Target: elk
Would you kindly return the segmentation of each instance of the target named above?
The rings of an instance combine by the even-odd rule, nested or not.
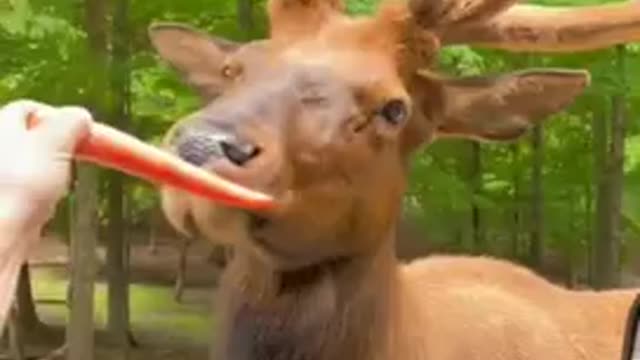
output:
[[[202,99],[202,108],[181,120],[167,136],[168,150],[190,162],[237,183],[273,195],[279,202],[273,210],[251,211],[225,207],[170,189],[162,189],[171,222],[183,227],[188,220],[211,241],[232,245],[234,254],[222,277],[218,304],[220,317],[215,342],[215,359],[240,360],[332,360],[336,359],[369,360],[552,359],[557,360],[618,359],[621,352],[625,320],[636,291],[572,291],[552,284],[527,269],[505,261],[483,257],[435,255],[405,263],[397,260],[393,245],[410,160],[417,150],[442,137],[499,142],[515,141],[548,116],[569,106],[589,83],[589,74],[583,70],[527,69],[507,74],[457,78],[436,73],[434,61],[442,46],[463,44],[529,52],[587,51],[640,39],[640,5],[636,2],[575,8],[548,8],[519,4],[512,0],[419,0],[383,2],[372,16],[349,16],[340,0],[270,0],[267,6],[270,23],[269,38],[240,43],[212,36],[183,24],[157,23],[150,27],[150,38],[159,55],[177,71]]]

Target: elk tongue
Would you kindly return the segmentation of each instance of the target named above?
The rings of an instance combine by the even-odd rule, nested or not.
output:
[[[172,186],[229,206],[252,210],[261,210],[271,208],[274,204],[273,199],[268,195],[253,191],[233,183],[186,162],[154,146],[145,143],[132,136],[106,125],[98,123],[93,123],[89,136],[79,142],[75,152],[76,159],[93,163],[120,171],[133,176],[153,182]],[[37,123],[38,119],[30,119],[31,124]]]

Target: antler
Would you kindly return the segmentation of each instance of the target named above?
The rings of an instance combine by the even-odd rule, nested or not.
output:
[[[588,51],[629,42],[640,41],[640,2],[633,1],[623,3],[576,7],[549,7],[529,5],[516,5],[486,21],[467,23],[460,26],[451,26],[444,28],[438,33],[443,45],[464,44],[503,49],[511,51],[559,52],[572,51]]]
[[[464,24],[486,21],[513,5],[518,1],[516,0],[408,0],[408,6],[415,19],[417,24],[425,28],[436,29],[445,28],[453,26],[460,26]]]
[[[321,26],[333,17],[341,14],[344,8],[342,0],[270,0],[268,4],[268,11],[270,22],[270,32],[271,38],[289,40],[306,36],[310,33],[317,31]]]

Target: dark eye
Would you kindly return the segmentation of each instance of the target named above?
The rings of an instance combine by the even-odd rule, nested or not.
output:
[[[242,74],[243,70],[242,65],[239,63],[231,61],[223,66],[221,70],[221,72],[222,76],[228,79],[232,79],[236,78]]]
[[[408,115],[407,107],[404,101],[397,99],[387,102],[380,110],[380,114],[389,124],[394,125],[399,125],[405,121]]]

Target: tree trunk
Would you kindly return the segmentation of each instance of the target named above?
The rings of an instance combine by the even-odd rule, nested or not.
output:
[[[601,215],[605,212],[603,208],[606,202],[606,179],[605,175],[608,140],[609,138],[609,130],[607,126],[606,115],[606,110],[601,113],[594,114],[592,126],[593,140],[593,157],[594,161],[593,170],[593,175],[595,186],[595,204],[595,208],[591,215],[595,219],[591,220],[591,231],[593,235],[591,236],[589,262],[590,260],[589,273],[589,284],[594,287],[596,286],[596,270],[600,268],[596,263],[599,262],[597,258],[599,255],[597,250],[600,246],[599,241],[601,234],[602,227],[601,220],[604,219]]]
[[[584,238],[586,246],[586,274],[588,283],[591,284],[592,282],[593,264],[593,232],[591,231],[593,227],[592,219],[593,205],[593,195],[592,188],[590,183],[586,183],[584,188],[585,204],[584,214],[586,215],[585,222],[586,225],[584,229]]]
[[[128,293],[128,275],[127,271],[128,255],[128,243],[125,239],[124,222],[124,192],[123,175],[114,171],[109,171],[109,218],[108,237],[106,245],[106,251],[108,290],[108,328],[110,335],[118,350],[117,359],[128,359],[128,339],[129,327],[128,308],[129,304]],[[113,60],[111,70],[111,93],[114,99],[113,106],[111,110],[112,126],[126,131],[129,123],[129,65],[128,16],[129,0],[116,0],[113,21]]]
[[[565,284],[567,288],[571,289],[575,288],[577,281],[576,279],[577,275],[577,262],[578,256],[576,253],[579,247],[575,243],[580,240],[573,238],[564,239],[565,248],[564,249],[564,257],[566,265],[565,276]],[[576,205],[578,201],[574,196],[573,192],[571,190],[568,197],[569,201],[569,211],[566,225],[570,234],[579,234],[579,230],[576,224],[577,212]]]
[[[475,197],[480,196],[482,192],[482,158],[481,145],[476,142],[471,142],[471,167],[470,172],[472,192],[474,198],[471,203],[471,215],[472,235],[474,251],[476,254],[480,254],[486,250],[485,238],[483,232],[481,220],[481,212]]]
[[[512,177],[513,194],[511,214],[511,243],[510,256],[514,259],[519,259],[520,235],[521,220],[520,219],[521,183],[519,171],[517,166],[514,166],[514,171]],[[518,144],[514,144],[510,145],[513,158],[513,163],[516,164],[519,162],[520,154],[520,148]]]
[[[624,144],[626,129],[626,106],[625,89],[619,89],[612,98],[611,139],[604,169],[599,186],[597,223],[598,227],[595,251],[596,251],[594,275],[594,287],[600,289],[615,287],[619,284],[620,250],[621,236],[621,216],[622,190],[624,175]],[[625,84],[626,75],[625,62],[625,49],[622,45],[617,47],[617,71],[621,82]]]
[[[31,286],[31,282],[29,266],[26,263],[21,266],[20,274],[17,286],[16,296],[17,312],[17,317],[20,323],[20,327],[28,334],[34,334],[41,330],[43,326],[37,314]]]
[[[129,328],[128,309],[129,304],[128,293],[128,276],[126,263],[128,262],[128,252],[126,248],[128,244],[125,238],[123,220],[122,182],[118,175],[112,173],[110,178],[109,199],[109,224],[106,254],[107,279],[108,283],[108,312],[107,325],[111,339],[118,350],[117,359],[128,359],[128,338]]]
[[[70,244],[69,235],[70,230],[69,227],[69,204],[68,197],[66,197],[60,201],[56,209],[55,215],[51,222],[51,228],[52,232],[59,236],[61,241],[68,246]]]
[[[541,125],[536,125],[533,130],[532,137],[532,149],[533,153],[531,193],[531,215],[532,221],[530,231],[529,256],[530,266],[537,269],[542,264],[542,260],[544,247],[544,197],[543,176],[544,154],[544,133]]]
[[[74,228],[71,245],[71,260],[72,266],[71,277],[70,316],[67,330],[68,360],[89,360],[94,358],[94,288],[96,272],[96,257],[95,250],[97,243],[97,170],[89,165],[80,165],[78,173],[78,182],[76,194],[74,221]]]
[[[608,233],[610,227],[609,223],[611,218],[608,212],[610,201],[610,175],[606,159],[602,165],[601,172],[598,177],[596,206],[595,233],[593,251],[593,263],[592,286],[597,289],[607,288],[613,281],[613,268],[616,267],[617,260],[615,259],[614,250]],[[603,152],[607,155],[607,148],[608,138]]]
[[[254,30],[253,11],[253,7],[252,0],[237,0],[236,4],[237,10],[236,9],[237,16],[237,20],[239,27],[243,32],[244,40],[250,40],[252,36],[253,28]]]
[[[613,113],[611,135],[610,166],[611,180],[609,184],[610,188],[609,209],[608,213],[611,218],[610,223],[610,229],[608,233],[611,240],[612,254],[614,265],[611,269],[612,277],[612,281],[610,286],[618,286],[620,282],[619,278],[620,258],[620,253],[623,233],[622,224],[622,204],[624,180],[624,167],[626,124],[626,89],[622,89],[622,91],[613,98]],[[622,83],[626,80],[625,63],[626,52],[624,46],[617,46],[618,67]]]
[[[77,166],[77,185],[75,190],[73,226],[70,254],[71,259],[70,314],[67,330],[68,360],[90,360],[94,358],[94,292],[96,272],[96,253],[98,226],[98,187],[97,168],[85,164]],[[96,119],[104,118],[106,105],[108,63],[107,40],[107,3],[103,0],[85,0],[85,28],[88,36],[87,62],[89,71],[86,75],[87,81],[87,104]]]
[[[12,307],[9,320],[10,347],[15,359],[24,358],[24,349],[28,342],[32,342],[47,335],[45,331],[46,327],[40,320],[37,314],[35,303],[32,292],[29,265],[26,263],[21,267],[16,288],[16,294],[15,301]]]
[[[25,351],[25,332],[18,318],[18,310],[15,303],[14,303],[11,308],[8,315],[7,327],[9,340],[8,341],[9,352],[12,359],[15,360],[26,360]]]

